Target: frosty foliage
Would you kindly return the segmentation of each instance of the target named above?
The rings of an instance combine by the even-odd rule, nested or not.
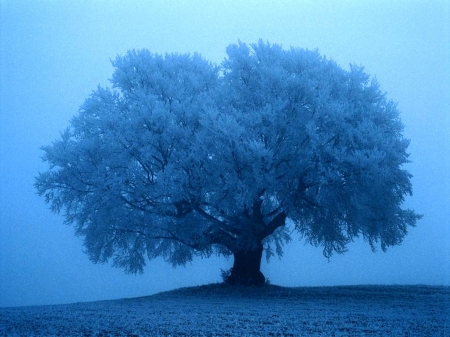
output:
[[[403,128],[396,105],[385,97],[375,80],[370,80],[361,67],[351,66],[348,72],[316,52],[300,49],[283,50],[280,46],[261,42],[250,46],[240,43],[227,47],[228,56],[219,67],[196,55],[178,54],[156,55],[146,50],[132,51],[115,59],[111,88],[98,87],[84,103],[61,138],[44,148],[44,159],[51,168],[36,178],[36,188],[56,212],[63,211],[66,222],[75,226],[76,234],[83,237],[87,253],[93,262],[104,262],[112,258],[114,265],[133,273],[142,271],[147,258],[161,256],[174,265],[185,264],[196,255],[229,254],[252,249],[262,242],[268,257],[274,254],[282,255],[283,245],[291,239],[285,224],[289,218],[300,235],[313,245],[322,246],[325,257],[343,252],[354,237],[361,236],[374,248],[380,243],[382,249],[398,244],[420,217],[411,210],[400,208],[405,196],[411,193],[410,174],[401,166],[408,162],[407,141],[402,134]]]

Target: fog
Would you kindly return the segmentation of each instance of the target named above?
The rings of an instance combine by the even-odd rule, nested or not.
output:
[[[215,258],[194,261],[186,266],[175,269],[158,259],[149,262],[143,275],[129,275],[108,265],[93,265],[84,253],[81,239],[74,236],[72,227],[64,225],[63,217],[51,213],[43,199],[38,197],[33,186],[35,176],[48,168],[39,158],[43,153],[40,148],[58,138],[80,106],[97,85],[108,86],[113,70],[110,60],[130,49],[146,48],[155,53],[178,52],[197,52],[210,61],[220,63],[226,55],[225,47],[239,41],[252,44],[261,38],[272,43],[318,50],[347,70],[349,62],[364,66],[366,72],[377,78],[383,91],[398,104],[406,135],[412,141],[409,148],[411,163],[404,167],[413,174],[413,196],[407,198],[405,205],[424,215],[415,228],[411,228],[402,245],[392,247],[386,252],[372,252],[368,243],[360,239],[351,244],[347,253],[333,256],[329,261],[322,255],[322,250],[305,244],[295,233],[282,258],[263,262],[262,271],[272,284],[288,286],[307,286],[369,284],[450,284],[450,3],[446,1],[343,1],[129,1],[3,1],[0,6],[0,306],[51,304],[142,296],[165,290],[220,281],[220,269],[229,269],[233,259]]]

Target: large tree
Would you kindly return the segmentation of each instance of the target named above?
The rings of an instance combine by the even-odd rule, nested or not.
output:
[[[313,245],[323,247],[324,256],[345,252],[347,244],[360,235],[375,249],[399,244],[411,226],[420,218],[414,211],[400,208],[405,196],[411,193],[410,175],[402,166],[408,162],[407,145],[397,108],[360,67],[352,66],[347,71],[317,52],[300,49],[287,49],[261,42],[248,46],[242,42],[227,47],[228,57],[217,67],[197,55],[178,54],[156,55],[146,50],[132,51],[115,59],[111,89],[98,87],[86,101],[58,140],[42,149],[50,168],[36,178],[36,188],[56,212],[63,210],[66,222],[75,226],[76,234],[83,237],[86,251],[93,262],[105,262],[112,258],[114,265],[132,273],[142,272],[147,260],[160,256],[174,265],[185,264],[196,256],[233,255],[234,263],[226,280],[230,284],[263,284],[265,279],[259,268],[262,256],[282,255],[283,245],[291,239],[286,223],[290,221],[300,236]]]

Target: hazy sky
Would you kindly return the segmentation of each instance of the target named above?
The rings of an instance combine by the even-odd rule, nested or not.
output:
[[[413,175],[414,195],[406,200],[406,205],[425,215],[406,237],[402,245],[372,253],[368,244],[361,240],[351,244],[346,254],[332,257],[329,262],[323,257],[321,249],[308,246],[295,235],[281,260],[273,258],[269,264],[263,263],[262,270],[273,284],[292,286],[310,286],[356,284],[450,284],[450,1],[217,1],[72,1],[0,0],[0,306],[62,303],[141,296],[172,288],[220,281],[220,269],[229,269],[233,260],[213,258],[195,261],[190,265],[175,269],[159,260],[149,262],[143,275],[129,275],[108,265],[93,265],[83,252],[81,239],[74,237],[72,228],[63,224],[63,218],[50,212],[43,199],[37,196],[33,186],[35,176],[48,168],[41,160],[41,146],[50,144],[69,124],[70,119],[98,84],[107,85],[113,71],[110,60],[130,49],[146,48],[153,52],[198,52],[211,61],[219,63],[224,59],[226,46],[239,40],[248,43],[257,42],[259,38],[288,47],[315,48],[347,69],[350,62],[365,66],[366,72],[377,78],[388,97],[398,102],[407,137],[411,139],[409,150],[412,163],[406,167]]]

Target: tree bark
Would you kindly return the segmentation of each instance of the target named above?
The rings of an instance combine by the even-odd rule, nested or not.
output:
[[[240,251],[233,252],[234,262],[230,275],[226,278],[225,282],[232,285],[259,286],[265,284],[265,278],[260,269],[263,247],[262,243],[258,243],[253,249],[249,249]]]

